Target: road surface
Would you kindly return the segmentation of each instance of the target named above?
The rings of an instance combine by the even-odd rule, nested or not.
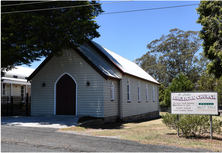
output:
[[[147,145],[136,142],[114,138],[107,138],[90,136],[74,134],[71,133],[57,132],[57,129],[53,128],[45,128],[31,127],[15,126],[1,125],[1,151],[4,152],[209,152],[210,150],[203,149],[185,148],[174,147],[170,146],[156,145]]]

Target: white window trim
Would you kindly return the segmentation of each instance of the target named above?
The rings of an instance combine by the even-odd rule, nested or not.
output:
[[[111,101],[114,101],[114,85],[112,81],[111,83],[111,87],[110,85],[111,93]]]
[[[138,89],[137,87],[138,93],[138,102],[141,102],[141,98],[140,89],[140,83],[138,81]]]
[[[127,102],[130,102],[131,100],[131,95],[130,92],[131,94],[130,89],[130,81],[131,80],[127,79]],[[129,87],[129,93],[128,90],[128,85]],[[129,95],[129,96],[128,97],[128,95]]]
[[[148,102],[148,85],[146,83],[146,102]]]
[[[153,84],[153,102],[155,102],[155,86]]]

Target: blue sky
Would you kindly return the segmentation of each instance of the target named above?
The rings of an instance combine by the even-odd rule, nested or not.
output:
[[[176,28],[186,31],[190,30],[195,31],[200,31],[202,27],[200,24],[195,23],[199,16],[196,11],[197,5],[182,7],[152,10],[133,12],[122,13],[106,14],[105,13],[125,11],[146,9],[153,8],[168,7],[173,6],[195,4],[199,4],[201,1],[131,1],[119,2],[115,1],[109,2],[105,1],[101,1],[102,5],[102,9],[106,12],[95,19],[100,26],[98,30],[101,36],[92,40],[96,42],[116,53],[124,57],[129,60],[133,61],[134,59],[139,58],[148,51],[146,47],[147,44],[156,39],[158,39],[163,35],[169,34],[169,30]],[[34,62],[30,68],[37,68],[42,61],[38,62]],[[21,65],[27,67],[29,66]]]

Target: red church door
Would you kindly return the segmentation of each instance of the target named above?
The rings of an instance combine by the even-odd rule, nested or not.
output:
[[[72,78],[69,75],[65,74],[59,80],[56,85],[56,115],[76,115],[76,84]]]

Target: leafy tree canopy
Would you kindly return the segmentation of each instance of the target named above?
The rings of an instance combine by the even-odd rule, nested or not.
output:
[[[213,74],[218,78],[222,75],[222,1],[201,1],[198,8],[196,9],[199,15],[200,15],[197,21],[197,23],[199,23],[203,26],[201,31],[200,32],[200,38],[203,39],[203,47],[205,55],[209,58],[211,62],[208,64],[207,69],[208,73],[212,73]]]
[[[188,78],[185,74],[181,73],[179,73],[172,81],[172,82],[169,87],[165,90],[165,94],[164,99],[165,107],[170,107],[171,100],[170,97],[170,92],[180,92],[189,91],[193,91],[193,84]]]
[[[221,107],[222,107],[222,77],[218,78],[214,78],[216,77],[212,74],[203,73],[200,78],[197,82],[198,87],[198,91],[214,91],[218,92],[218,102]]]
[[[46,57],[50,54],[58,56],[62,55],[61,50],[69,48],[74,48],[90,39],[92,39],[101,36],[97,31],[99,25],[95,22],[94,18],[103,12],[101,8],[100,4],[95,1],[90,2],[86,1],[58,1],[44,2],[32,5],[25,5],[3,6],[6,5],[13,4],[30,3],[30,1],[26,2],[10,1],[2,1],[1,13],[1,60],[2,58],[1,66],[2,70],[6,69],[7,70],[13,66],[25,64],[30,65],[34,61],[38,60],[43,57]],[[51,10],[43,11],[32,11],[24,13],[3,13],[5,12],[9,12],[27,10],[47,9],[55,8],[64,7],[75,6],[76,7]]]
[[[160,82],[167,86],[172,80],[174,78],[181,72],[187,75],[192,82],[196,82],[199,76],[199,73],[202,69],[197,65],[198,59],[194,54],[199,50],[201,41],[198,35],[198,31],[185,31],[177,29],[172,29],[168,35],[162,35],[162,37],[153,41],[146,46],[150,50],[140,58],[136,59],[137,64],[138,64],[146,71]]]

